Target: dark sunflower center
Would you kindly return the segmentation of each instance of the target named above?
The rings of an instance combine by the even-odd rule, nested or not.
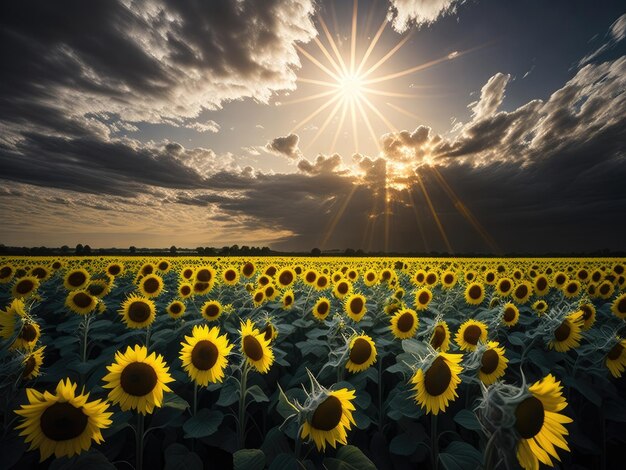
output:
[[[569,336],[570,335],[571,327],[568,320],[566,318],[561,324],[554,332],[554,336],[557,341],[562,341],[566,340]]]
[[[157,374],[153,367],[148,364],[140,362],[134,362],[127,365],[123,370],[120,377],[120,383],[123,390],[128,394],[134,396],[145,396],[153,390],[157,384]]]
[[[61,263],[57,261],[53,263],[52,266],[53,269],[56,270],[60,269],[61,265]]]
[[[486,274],[485,278],[487,282],[493,282],[495,279],[495,274],[492,272],[490,272]]]
[[[92,304],[93,298],[89,295],[83,292],[79,292],[73,297],[73,301],[76,306],[80,308],[86,308],[90,306]]]
[[[158,291],[158,290],[160,286],[159,281],[155,278],[149,278],[144,281],[143,285],[144,289],[148,294],[152,294]]]
[[[607,356],[607,358],[611,360],[615,360],[619,358],[624,348],[621,343],[617,343],[609,352]]]
[[[319,314],[324,315],[329,311],[329,305],[327,302],[323,302],[319,304],[317,310]]]
[[[310,283],[314,282],[316,278],[316,276],[314,272],[308,272],[305,277],[306,281]]]
[[[556,284],[561,285],[565,283],[566,279],[564,275],[557,275],[555,279]]]
[[[76,287],[83,285],[86,281],[86,277],[84,273],[79,271],[75,271],[77,272],[72,272],[68,277],[68,282],[71,286]]]
[[[504,312],[504,319],[506,322],[510,322],[514,320],[515,316],[515,310],[511,307],[507,307]]]
[[[66,402],[56,402],[45,409],[40,418],[40,422],[41,430],[46,437],[55,441],[64,441],[76,438],[82,434],[86,428],[88,423],[88,416],[83,413],[82,408],[77,408]]]
[[[583,313],[583,319],[586,321],[590,319],[592,315],[592,309],[587,305],[583,305],[581,306],[581,310]]]
[[[326,277],[319,277],[317,281],[317,285],[320,287],[324,287],[326,286],[328,281]]]
[[[415,278],[418,283],[423,283],[425,278],[424,274],[420,273],[418,274],[417,274]]]
[[[602,295],[605,295],[609,293],[610,289],[610,284],[604,283],[600,286],[599,290]]]
[[[249,277],[253,274],[254,270],[254,266],[250,263],[249,262],[245,264],[242,270],[242,273],[245,275],[243,276]]]
[[[105,290],[105,286],[104,286],[100,284],[90,284],[88,288],[88,290],[92,295],[97,296],[101,294]]]
[[[536,284],[538,290],[542,291],[546,289],[547,285],[547,279],[543,277],[541,277],[537,279]]]
[[[362,310],[364,306],[364,302],[363,301],[360,297],[355,297],[357,298],[352,299],[350,303],[350,308],[353,313],[358,313]]]
[[[375,279],[375,274],[373,273],[368,273],[366,277],[367,281],[369,282],[373,282]]]
[[[260,302],[264,299],[264,295],[266,295],[262,292],[257,292],[254,297],[254,299],[256,302]]]
[[[188,295],[191,293],[191,289],[189,286],[185,285],[186,286],[182,286],[180,291],[182,295]]]
[[[114,276],[118,275],[120,273],[121,269],[122,268],[118,265],[113,265],[108,267],[108,273]]]
[[[428,394],[432,396],[438,396],[446,391],[451,382],[452,374],[450,369],[443,357],[438,356],[433,362],[425,374],[424,381],[425,388]]]
[[[515,297],[520,299],[525,297],[528,293],[528,289],[526,285],[522,284],[523,285],[519,285],[515,290]]]
[[[150,307],[146,302],[138,300],[131,303],[128,309],[128,317],[134,322],[139,323],[143,323],[147,321],[150,316],[151,312]]]
[[[339,283],[337,287],[338,292],[343,295],[347,293],[349,288],[347,283],[341,282],[343,283]]]
[[[245,335],[243,342],[243,346],[244,352],[250,359],[254,361],[260,361],[263,357],[263,349],[261,344],[254,336],[250,335]]]
[[[382,272],[381,277],[384,280],[389,280],[391,277],[391,273],[388,271],[386,270]]]
[[[482,293],[482,289],[481,287],[477,285],[473,285],[469,290],[468,294],[470,298],[474,300],[478,300],[481,297]]]
[[[444,276],[444,283],[449,284],[451,284],[453,281],[453,276],[450,274],[448,274]]]
[[[274,287],[270,286],[268,286],[265,291],[265,293],[267,297],[271,297],[273,296],[275,291]]]
[[[274,276],[276,273],[276,267],[272,266],[269,266],[265,272],[265,274],[266,274],[270,276]]]
[[[270,281],[268,277],[264,275],[259,278],[258,281],[261,286],[265,286],[265,285],[269,284]]]
[[[200,269],[196,275],[196,279],[201,282],[206,283],[210,282],[212,278],[212,274],[210,270],[206,269]]]
[[[39,267],[32,269],[32,274],[36,277],[40,279],[46,278],[47,272],[44,268],[40,267]]]
[[[434,284],[436,281],[436,275],[432,273],[426,276],[426,283],[430,285]]]
[[[411,330],[414,324],[414,319],[412,314],[408,312],[406,312],[401,315],[400,316],[397,322],[397,328],[402,332],[407,332]]]
[[[588,278],[588,272],[585,270],[581,270],[580,272],[579,270],[578,277],[582,280],[584,280]]]
[[[183,277],[187,279],[191,278],[191,277],[193,274],[193,270],[189,269],[185,269],[183,272]]]
[[[470,344],[475,345],[477,344],[480,337],[482,331],[480,327],[476,325],[470,325],[465,329],[463,337],[465,341]]]
[[[529,439],[535,436],[541,431],[544,421],[545,414],[542,402],[537,397],[531,396],[520,402],[515,411],[516,418],[516,422],[515,426],[521,437],[525,439]]]
[[[151,265],[147,265],[142,268],[142,274],[145,275],[151,274],[154,270],[153,266]]]
[[[29,323],[24,325],[21,331],[20,336],[23,340],[30,343],[31,342],[35,340],[37,336],[37,331],[35,327],[31,324]]]
[[[195,292],[202,292],[208,289],[209,285],[209,283],[207,282],[197,282],[194,284],[194,288]]]
[[[446,335],[446,332],[444,327],[440,325],[439,325],[435,328],[431,342],[431,346],[435,349],[440,348],[443,343],[445,339]]]
[[[205,309],[205,315],[211,318],[218,316],[220,313],[220,309],[218,305],[214,304],[209,304]]]
[[[16,286],[16,292],[20,294],[26,294],[32,291],[34,287],[34,282],[28,279],[24,279],[24,280],[19,281],[17,285]]]
[[[35,355],[30,355],[27,360],[24,369],[22,376],[26,377],[32,373],[35,368],[36,364],[36,360],[34,356]]]
[[[261,331],[261,332],[264,336],[264,339],[268,341],[272,339],[273,333],[273,327],[269,324],[268,323]]]
[[[191,363],[198,369],[204,371],[211,369],[215,364],[219,356],[218,348],[211,342],[207,340],[200,340],[193,348],[191,355]]]
[[[571,283],[567,285],[567,292],[572,294],[576,292],[577,290],[577,286],[575,283]]]
[[[544,302],[540,301],[541,302],[538,302],[536,306],[537,310],[541,310],[540,311],[545,309],[546,305]]]
[[[293,297],[289,295],[284,297],[284,305],[287,306],[291,305],[293,302]]]
[[[421,292],[418,297],[418,301],[421,305],[425,305],[429,302],[430,298],[430,296],[428,292]]]
[[[170,306],[170,312],[174,314],[177,314],[181,312],[182,308],[181,304],[177,303],[175,303]]]
[[[225,273],[225,279],[230,282],[234,281],[236,277],[236,274],[234,270],[227,270]]]
[[[159,270],[164,271],[168,269],[169,265],[167,262],[164,261],[159,263],[158,268]]]
[[[620,300],[617,305],[617,311],[623,314],[624,313],[626,313],[626,297],[625,297],[621,299]]]
[[[281,273],[279,277],[279,281],[281,285],[290,285],[293,280],[293,273],[290,271],[285,271]]]
[[[369,360],[372,352],[372,348],[369,342],[362,338],[357,338],[353,344],[349,356],[351,361],[355,364],[359,365],[363,364]]]
[[[594,282],[598,282],[601,278],[602,277],[602,273],[598,271],[594,271],[594,272],[592,275],[592,279]]]
[[[323,402],[319,404],[313,415],[311,422],[312,425],[315,429],[323,431],[330,431],[336,427],[340,423],[343,412],[341,401],[333,395],[329,395]]]
[[[0,278],[4,279],[10,277],[13,272],[12,268],[7,266],[5,266],[0,269]]]
[[[500,290],[503,292],[508,292],[511,288],[511,283],[507,280],[505,280],[500,283]]]
[[[481,371],[486,374],[490,374],[494,372],[497,368],[499,363],[499,356],[497,352],[493,349],[489,349],[483,353],[481,360]]]

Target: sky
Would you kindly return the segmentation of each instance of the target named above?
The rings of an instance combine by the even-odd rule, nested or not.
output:
[[[383,0],[236,0],[188,1],[147,0],[25,1],[0,4],[0,243],[15,246],[53,246],[83,244],[97,247],[181,247],[246,245],[298,251],[358,249],[389,252],[508,253],[589,252],[602,249],[626,250],[626,7],[619,1]]]

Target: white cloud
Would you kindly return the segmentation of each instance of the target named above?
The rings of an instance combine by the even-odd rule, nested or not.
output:
[[[413,24],[419,27],[424,25],[428,25],[434,22],[442,16],[453,13],[456,7],[456,4],[461,3],[457,0],[390,0],[391,5],[388,16],[392,23],[394,29],[399,32],[404,32]]]

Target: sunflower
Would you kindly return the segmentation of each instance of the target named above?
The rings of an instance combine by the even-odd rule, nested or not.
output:
[[[52,274],[50,270],[45,266],[36,266],[32,268],[31,268],[29,272],[29,276],[34,276],[42,282],[48,279],[51,275]]]
[[[109,405],[101,400],[88,401],[89,394],[76,394],[77,385],[67,379],[57,384],[55,395],[47,391],[42,394],[31,387],[26,390],[29,403],[14,412],[22,417],[22,422],[15,429],[21,429],[20,436],[25,437],[25,442],[30,444],[29,450],[39,449],[41,462],[54,454],[57,459],[64,456],[71,457],[89,449],[92,440],[99,444],[104,441],[101,430],[110,426],[112,413],[107,411]]]
[[[583,320],[583,325],[582,330],[588,330],[592,327],[596,320],[596,309],[592,303],[582,303],[579,307],[582,312]]]
[[[220,336],[220,331],[218,327],[213,327],[209,329],[207,325],[197,325],[193,328],[191,336],[185,336],[185,342],[181,343],[182,348],[180,352],[180,357],[184,369],[192,380],[198,385],[202,386],[206,386],[210,383],[222,382],[224,375],[224,370],[228,363],[227,356],[230,352],[233,346],[229,344],[226,334]]]
[[[611,306],[611,310],[615,316],[621,319],[626,319],[626,293],[624,293],[619,296],[615,298]]]
[[[309,438],[314,441],[318,451],[325,451],[327,442],[335,449],[337,443],[344,445],[347,444],[347,436],[346,429],[351,430],[351,424],[356,425],[352,413],[356,409],[352,402],[355,398],[355,392],[345,388],[334,391],[325,391],[315,408],[303,423],[300,437],[303,439]]]
[[[430,344],[432,348],[436,350],[438,349],[442,352],[446,352],[449,348],[450,340],[450,333],[448,325],[445,321],[439,321],[435,326],[430,340]]]
[[[292,308],[294,304],[295,298],[295,296],[293,290],[289,289],[283,293],[281,301],[282,301],[282,307],[284,310],[288,310]]]
[[[425,371],[419,368],[410,381],[414,386],[412,389],[416,392],[414,399],[422,408],[426,408],[426,412],[436,415],[441,411],[445,411],[450,401],[457,397],[456,389],[461,380],[459,376],[463,369],[460,365],[462,358],[462,354],[451,354],[440,352]]]
[[[471,282],[473,283],[468,284],[465,290],[465,294],[464,295],[466,303],[473,305],[479,305],[483,301],[485,296],[485,292],[484,288],[481,283],[475,282]]]
[[[40,375],[40,367],[43,365],[45,345],[39,348],[28,353],[24,356],[23,363],[24,369],[22,375],[22,380],[30,380]]]
[[[550,289],[550,284],[548,278],[542,274],[537,276],[533,280],[533,288],[535,295],[539,296],[543,296],[547,294]]]
[[[548,307],[548,305],[545,300],[536,300],[532,305],[532,309],[539,315],[541,315],[547,311]]]
[[[185,304],[179,300],[174,300],[167,306],[166,310],[169,316],[174,319],[180,318],[185,312],[186,308]]]
[[[118,262],[112,262],[107,266],[105,271],[109,276],[114,277],[119,276],[117,275],[123,274],[124,270],[124,265]]]
[[[156,269],[156,268],[153,264],[148,262],[149,263],[144,263],[140,268],[138,272],[138,276],[146,276],[153,273]]]
[[[75,313],[82,315],[88,314],[96,308],[97,304],[96,298],[89,294],[88,290],[71,290],[68,295],[65,302],[65,306]]]
[[[164,285],[163,279],[159,276],[155,274],[149,274],[141,279],[139,282],[139,290],[142,295],[150,298],[154,297],[158,297],[161,293],[163,289]]]
[[[205,282],[195,281],[192,286],[192,294],[195,295],[205,295],[209,293],[212,289],[214,285],[214,281],[210,282]]]
[[[107,399],[113,403],[118,403],[123,412],[133,408],[141,414],[152,413],[155,407],[162,407],[163,393],[172,391],[166,384],[174,381],[169,372],[169,368],[164,361],[162,356],[154,352],[149,355],[146,346],[135,345],[134,347],[128,346],[125,353],[117,351],[115,357],[115,362],[106,367],[109,372],[102,380],[106,383],[102,387],[111,389]]]
[[[181,299],[186,299],[190,297],[193,293],[193,286],[192,284],[187,282],[182,282],[178,287],[178,294]]]
[[[205,302],[202,306],[200,310],[203,317],[208,321],[214,321],[218,319],[221,315],[223,313],[224,309],[223,305],[217,300],[210,300]]]
[[[490,341],[487,344],[488,348],[484,352],[481,358],[481,366],[478,372],[478,376],[484,385],[489,386],[502,377],[507,367],[508,360],[504,354],[504,348],[500,346],[498,342]]]
[[[323,290],[327,288],[330,282],[328,276],[327,276],[323,274],[318,276],[316,280],[314,285],[315,289],[319,291]]]
[[[455,339],[461,350],[465,351],[466,350],[471,351],[475,350],[479,341],[486,342],[487,338],[487,325],[482,322],[471,319],[469,319],[461,325],[456,335]]]
[[[513,282],[508,278],[500,278],[496,284],[496,291],[499,296],[504,297],[509,296],[513,288]]]
[[[266,339],[264,334],[259,331],[248,318],[245,323],[241,322],[240,333],[241,331],[241,351],[246,360],[247,364],[261,373],[267,373],[274,361],[274,355],[270,345],[270,341]]]
[[[12,291],[12,296],[15,298],[27,298],[36,292],[39,286],[40,282],[38,278],[33,276],[25,276],[17,280],[13,286]]]
[[[291,286],[296,279],[296,275],[293,269],[289,267],[285,267],[279,271],[275,279],[279,287],[284,288]]]
[[[68,271],[64,278],[64,287],[68,290],[80,289],[86,287],[90,280],[90,274],[86,269],[82,268],[77,268]]]
[[[352,338],[349,344],[349,356],[345,368],[352,373],[355,373],[363,371],[367,369],[376,362],[377,354],[376,346],[371,337],[363,333]]]
[[[340,299],[344,299],[346,296],[352,292],[352,284],[350,281],[342,279],[337,282],[334,286],[333,290],[333,294],[336,298]]]
[[[158,262],[156,267],[157,267],[158,270],[164,273],[168,272],[171,268],[171,265],[169,261],[165,259],[163,259]]]
[[[606,356],[605,364],[614,378],[620,378],[623,372],[626,367],[626,353],[624,352],[626,349],[626,340],[618,338],[618,342],[611,348]]]
[[[156,314],[156,308],[154,302],[150,299],[139,296],[135,294],[131,294],[121,305],[118,313],[123,317],[122,319],[128,328],[143,328],[151,325],[155,318]]]
[[[29,351],[33,349],[40,337],[40,328],[38,324],[32,320],[26,311],[23,300],[18,298],[13,300],[6,310],[0,310],[0,337],[7,339],[16,338],[9,349],[20,349]],[[19,333],[15,334],[18,327],[20,329]]]
[[[195,274],[195,281],[201,283],[206,284],[210,284],[212,288],[212,286],[215,281],[216,275],[216,271],[211,267],[207,266],[203,267],[197,269],[194,274]]]
[[[264,338],[270,342],[270,345],[278,336],[278,331],[274,325],[268,320],[265,325],[260,331],[260,332],[264,337]]]
[[[257,279],[257,283],[261,286],[263,287],[271,283],[273,281],[272,280],[268,275],[264,274],[263,274]]]
[[[599,285],[597,289],[600,298],[605,299],[609,299],[613,294],[615,290],[615,287],[613,283],[607,279],[607,280],[602,281]]]
[[[484,283],[488,285],[493,285],[496,283],[497,279],[497,273],[495,270],[491,269],[484,273]]]
[[[438,282],[439,278],[437,273],[433,271],[426,273],[425,282],[425,284],[430,287],[434,287]]]
[[[553,332],[554,339],[549,342],[548,345],[550,349],[554,349],[559,352],[566,352],[579,346],[581,337],[581,331],[584,323],[582,311],[576,311],[566,316],[558,327]]]
[[[413,283],[417,286],[421,286],[425,283],[426,273],[423,269],[420,269],[416,271],[411,279]]]
[[[187,266],[188,267],[184,267],[180,272],[180,275],[183,279],[187,281],[191,281],[193,278],[195,273],[195,269],[193,267]]]
[[[353,282],[357,280],[359,276],[359,274],[357,270],[355,269],[348,269],[346,273],[346,277],[351,281]]]
[[[538,469],[540,461],[549,466],[553,466],[551,456],[560,461],[555,446],[568,451],[570,450],[564,438],[569,433],[562,424],[571,423],[572,419],[558,412],[562,410],[568,405],[562,394],[560,383],[550,374],[541,380],[528,387],[528,396],[518,403],[515,410],[516,421],[514,426],[519,438],[516,451],[518,461],[525,470]]]
[[[401,339],[405,339],[413,337],[419,325],[419,322],[417,314],[414,310],[406,308],[397,311],[391,319],[391,326],[390,328],[394,337]]]
[[[318,272],[313,269],[309,269],[311,270],[307,270],[304,274],[303,279],[306,284],[310,286],[314,286],[318,276]]]
[[[239,281],[239,274],[238,270],[234,267],[229,267],[222,271],[221,279],[223,284],[231,286],[236,285]]]
[[[363,281],[366,286],[371,287],[377,282],[378,278],[378,276],[375,270],[370,269],[366,271],[363,277]]]
[[[102,279],[97,280],[91,280],[86,289],[88,293],[94,297],[102,298],[109,294],[111,289],[111,285],[106,281]]]
[[[353,321],[358,322],[362,319],[365,314],[367,310],[366,305],[366,298],[362,295],[357,293],[353,293],[346,297],[344,304],[344,309],[347,314]]]
[[[265,286],[264,285],[263,291],[265,295],[265,296],[269,301],[273,300],[278,296],[279,292],[275,286],[273,286],[275,285],[271,283]]]
[[[554,287],[560,288],[563,287],[568,280],[568,278],[567,274],[561,271],[559,271],[554,274],[552,283]]]
[[[445,289],[449,289],[456,285],[457,281],[458,281],[458,277],[456,273],[452,271],[446,271],[442,274],[441,279],[441,283],[443,288]]]
[[[502,313],[502,321],[506,326],[511,327],[517,324],[519,320],[519,310],[515,304],[509,302],[504,305]]]
[[[253,276],[256,270],[255,266],[252,262],[248,261],[242,265],[240,271],[243,276],[249,279]]]
[[[415,309],[419,311],[427,309],[428,306],[432,300],[433,295],[430,289],[426,287],[422,287],[415,294]]]
[[[313,307],[312,312],[314,317],[320,321],[325,320],[330,312],[330,300],[324,297],[320,297],[317,301]]]
[[[13,265],[9,264],[5,264],[0,267],[0,284],[5,284],[10,282],[15,274],[16,269]]]
[[[576,280],[569,280],[561,288],[565,297],[568,298],[572,298],[578,296],[581,290],[581,286],[580,281]]]
[[[513,298],[516,302],[520,304],[524,304],[528,301],[530,297],[533,292],[533,287],[529,281],[523,281],[520,283],[516,284],[511,293]]]

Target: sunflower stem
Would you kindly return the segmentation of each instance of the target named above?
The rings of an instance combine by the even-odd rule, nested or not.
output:
[[[493,467],[493,455],[495,448],[495,433],[490,436],[485,448],[484,455],[483,468],[486,470],[491,470]]]
[[[198,384],[194,382],[193,401],[192,416],[195,417],[197,412],[198,389]]]
[[[91,316],[91,314],[87,314],[85,317],[83,324],[83,328],[82,349],[82,361],[84,364],[87,360],[88,333],[90,324]]]
[[[301,447],[301,440],[300,436],[302,429],[303,424],[298,423],[300,424],[295,438],[295,448],[294,453],[296,460],[299,460]]]
[[[245,421],[246,406],[247,384],[247,377],[249,370],[248,362],[244,359],[241,371],[240,392],[239,403],[238,426],[238,441],[239,449],[245,448],[245,428],[246,430]]]
[[[151,326],[152,325],[148,326],[146,330],[145,346],[148,350],[149,349],[151,336]]]
[[[142,413],[138,413],[137,416],[136,442],[136,463],[135,470],[142,470],[143,466],[143,453],[144,431],[144,423],[145,417]]]
[[[382,432],[383,428],[383,420],[384,416],[382,404],[383,400],[382,399],[382,392],[383,394],[382,385],[382,361],[383,357],[382,356],[379,358],[378,367],[378,385],[377,383],[378,391],[378,409],[379,413],[378,426],[379,432]]]
[[[438,466],[438,447],[437,424],[437,415],[431,413],[431,453],[432,469],[437,470]]]

